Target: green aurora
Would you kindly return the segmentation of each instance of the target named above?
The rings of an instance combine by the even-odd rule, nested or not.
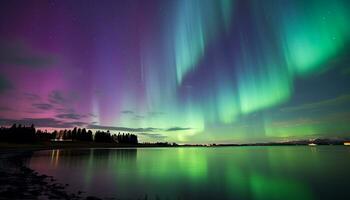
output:
[[[34,3],[20,8],[14,3],[3,3],[1,19],[13,19],[13,23],[0,21],[0,25],[8,28],[0,33],[0,77],[0,125],[9,125],[13,123],[35,124],[40,128],[58,129],[82,126],[91,129],[108,129],[114,132],[135,132],[144,142],[165,141],[183,143],[239,143],[329,137],[333,138],[350,137],[350,78],[349,74],[350,4],[349,0],[200,0],[154,1],[153,4],[135,0],[98,3],[93,1],[82,8],[78,2],[61,1],[51,5]],[[35,17],[38,11],[40,17]]]

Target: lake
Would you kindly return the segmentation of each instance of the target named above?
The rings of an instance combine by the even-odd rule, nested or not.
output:
[[[249,146],[244,147],[212,147],[146,148],[118,149],[89,149],[51,150],[35,152],[28,164],[30,168],[44,174],[54,176],[60,183],[69,183],[68,189],[74,191],[83,190],[88,194],[100,197],[114,197],[122,199],[150,199],[240,199],[244,200],[255,199],[259,200],[286,199],[296,200],[309,199],[344,199],[349,196],[350,184],[350,148],[343,146],[319,146],[315,147],[303,146]]]

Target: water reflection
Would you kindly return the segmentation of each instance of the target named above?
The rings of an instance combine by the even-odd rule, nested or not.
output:
[[[86,191],[90,194],[105,197],[114,197],[124,199],[133,199],[144,198],[146,194],[149,200],[156,197],[163,199],[253,199],[262,200],[267,199],[271,200],[276,199],[329,199],[335,197],[345,197],[346,188],[350,186],[346,181],[349,177],[347,171],[350,166],[350,153],[348,148],[340,147],[255,147],[235,147],[231,148],[161,148],[139,149],[92,149],[43,151],[35,153],[30,162],[31,167],[43,173],[55,176],[60,181],[71,184],[73,189]]]
[[[57,150],[52,150],[51,153],[51,165],[54,165],[56,167],[58,164],[58,162],[60,150],[59,149]]]
[[[117,149],[119,150],[111,149],[73,149],[63,150],[57,149],[55,150],[35,152],[35,156],[39,158],[44,159],[50,154],[50,165],[56,167],[60,164],[70,167],[75,167],[88,160],[88,166],[95,164],[96,165],[100,165],[104,167],[112,167],[116,164],[119,164],[123,162],[136,162],[136,157],[137,149]],[[61,159],[64,162],[59,163]],[[37,158],[32,158],[35,159]],[[84,167],[86,166],[81,166]]]

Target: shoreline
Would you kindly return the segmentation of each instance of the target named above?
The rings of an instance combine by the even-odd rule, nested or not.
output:
[[[4,143],[0,142],[0,153],[2,149],[3,150],[24,150],[22,149],[29,150],[43,150],[60,149],[64,149],[85,148],[139,148],[160,147],[185,147],[183,146],[162,145],[152,144],[143,144],[135,145],[117,144],[117,145],[113,143],[100,143],[78,142],[50,142],[44,143],[30,144],[8,143]]]
[[[127,145],[126,144],[120,145],[122,144],[104,143],[98,143],[76,142],[52,142],[46,143],[28,144],[8,143],[4,143],[0,142],[0,153],[8,151],[14,152],[17,151],[19,152],[28,151],[51,150],[56,149],[67,149],[90,148],[180,148],[187,147],[185,148],[198,147],[210,148],[221,147],[237,147],[260,146],[350,146],[350,145],[346,145],[342,143],[330,144],[313,144],[311,145],[307,143],[267,143],[245,144],[225,144],[203,145],[169,145],[149,144]]]
[[[29,149],[21,150],[7,149],[9,150],[0,150],[0,200],[11,199],[55,199],[70,200],[68,199],[77,200],[100,200],[102,199],[94,196],[83,196],[87,193],[84,191],[77,191],[73,193],[67,191],[66,188],[70,185],[61,183],[56,180],[55,177],[39,173],[26,166],[26,162],[28,162],[34,151],[40,150]]]

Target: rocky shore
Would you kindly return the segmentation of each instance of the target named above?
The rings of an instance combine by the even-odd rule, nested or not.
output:
[[[11,200],[20,199],[38,199],[43,200],[50,199],[79,200],[83,199],[90,200],[97,200],[101,198],[90,196],[85,196],[83,191],[78,191],[75,193],[71,193],[67,192],[66,187],[69,185],[58,183],[53,177],[45,175],[39,174],[31,169],[27,167],[25,163],[29,161],[32,151],[0,151],[0,200],[11,199]]]

